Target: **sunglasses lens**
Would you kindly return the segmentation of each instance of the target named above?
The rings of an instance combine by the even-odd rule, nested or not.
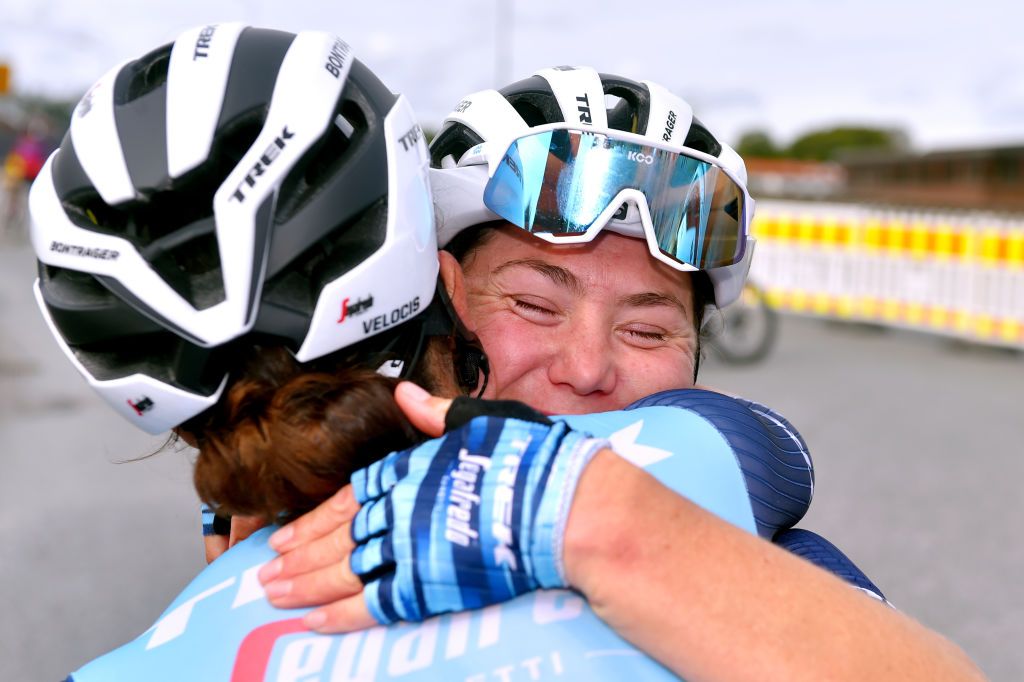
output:
[[[668,183],[658,192],[646,192],[656,242],[661,252],[672,259],[704,270],[730,265],[742,259],[745,230],[741,220],[743,213],[743,193],[733,180],[717,167],[707,162],[677,155]]]
[[[529,232],[555,236],[570,236],[586,233],[617,191],[618,184],[600,169],[609,167],[607,161],[598,157],[608,156],[606,151],[595,147],[592,135],[568,134],[572,131],[555,130],[520,138],[511,145],[485,189],[484,202],[494,212],[511,223]]]
[[[745,226],[742,222],[744,191],[716,165],[685,155],[595,133],[558,129],[526,136],[513,141],[485,188],[484,202],[494,213],[526,231],[555,238],[586,234],[621,191],[631,189],[641,192],[648,202],[654,239],[665,258],[701,269],[719,267],[737,262],[743,255]]]

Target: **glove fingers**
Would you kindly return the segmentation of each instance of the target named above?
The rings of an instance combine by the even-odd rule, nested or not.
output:
[[[383,570],[393,567],[395,563],[391,537],[385,536],[372,538],[356,547],[350,556],[350,565],[353,573],[366,583]]]
[[[363,593],[366,604],[370,613],[379,624],[386,625],[404,620],[411,621],[423,619],[410,617],[414,614],[402,614],[395,608],[397,604],[401,604],[401,600],[396,595],[396,588],[394,580],[394,574],[389,573],[366,584]]]
[[[396,451],[364,468],[353,473],[351,477],[351,482],[356,501],[363,505],[388,493],[394,486],[399,479],[398,468],[406,469],[409,451]]]
[[[391,496],[371,501],[361,507],[352,522],[351,531],[352,537],[356,544],[361,544],[373,537],[381,535],[392,527],[393,514]]]
[[[373,463],[368,467],[356,471],[351,474],[350,481],[353,490],[353,494],[357,502],[362,505],[366,503],[375,496],[371,496],[368,490],[368,480],[372,474],[375,480],[378,476],[370,473],[381,464],[379,461]]]

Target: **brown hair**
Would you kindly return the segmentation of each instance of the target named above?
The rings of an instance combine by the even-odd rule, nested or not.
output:
[[[395,450],[404,448],[419,439],[391,396],[396,382],[362,366],[312,367],[298,363],[286,348],[254,346],[246,351],[217,405],[180,427],[179,433],[199,449],[193,481],[201,499],[221,514],[257,516],[268,522],[287,521],[316,506],[347,483],[352,472]]]

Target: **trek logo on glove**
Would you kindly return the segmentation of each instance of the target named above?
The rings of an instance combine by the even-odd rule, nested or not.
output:
[[[514,496],[514,485],[521,458],[515,455],[507,455],[504,459],[504,465],[498,476],[499,485],[496,490],[494,504],[492,534],[499,545],[494,550],[494,559],[497,566],[506,565],[514,571],[518,567],[515,556],[511,548],[513,537],[511,528]],[[523,443],[524,452],[527,444]]]

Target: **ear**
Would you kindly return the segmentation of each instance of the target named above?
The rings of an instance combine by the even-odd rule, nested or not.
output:
[[[461,266],[454,256],[446,251],[442,250],[438,252],[441,277],[455,312],[468,331],[475,332],[475,324],[469,313],[468,297],[467,297],[465,277]]]

